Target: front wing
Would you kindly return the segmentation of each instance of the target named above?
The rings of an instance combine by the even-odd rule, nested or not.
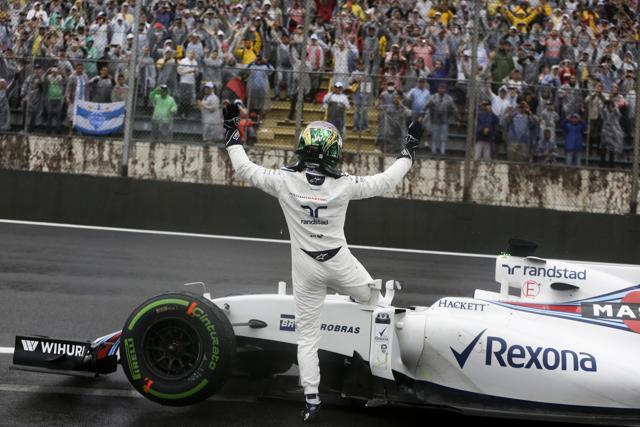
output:
[[[78,341],[66,340],[42,336],[16,336],[13,363],[17,369],[51,373],[66,373],[75,372],[87,375],[107,374],[113,372],[117,369],[118,353],[120,338],[119,331],[92,341]]]

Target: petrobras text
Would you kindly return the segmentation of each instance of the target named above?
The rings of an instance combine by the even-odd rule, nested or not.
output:
[[[353,334],[360,334],[360,327],[356,326],[337,324],[332,324],[322,323],[320,328],[322,332],[323,331],[340,333]],[[295,316],[288,314],[281,314],[280,319],[280,324],[279,329],[282,331],[287,331],[291,332],[295,331]]]
[[[342,333],[356,334],[360,334],[360,327],[356,326],[357,327],[347,325],[331,324],[326,324],[322,323],[320,329],[323,331],[330,331]]]
[[[529,277],[542,277],[552,279],[562,279],[587,280],[587,270],[573,270],[566,268],[561,268],[554,266],[527,266],[503,264],[501,267],[507,269],[507,274],[512,275],[520,274]]]

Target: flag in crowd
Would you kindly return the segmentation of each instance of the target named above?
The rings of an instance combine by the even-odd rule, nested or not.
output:
[[[73,123],[76,130],[82,134],[97,135],[106,135],[115,133],[121,131],[124,125],[125,111],[125,102],[103,103],[90,102],[79,100],[76,105]]]

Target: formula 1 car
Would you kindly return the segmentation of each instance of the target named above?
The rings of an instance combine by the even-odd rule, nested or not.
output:
[[[614,424],[640,423],[640,267],[552,260],[534,257],[535,244],[512,239],[508,253],[496,257],[495,278],[500,285],[499,293],[476,289],[474,298],[445,297],[428,307],[396,307],[391,304],[400,283],[375,281],[371,286],[378,296],[377,304],[365,307],[341,295],[327,295],[323,312],[321,350],[322,393],[334,393],[344,398],[395,404],[447,408],[471,414],[563,421]],[[213,394],[234,374],[271,378],[289,370],[296,361],[296,333],[293,299],[281,281],[277,293],[211,298],[211,294],[167,293],[150,299],[134,309],[121,330],[90,342],[60,340],[37,336],[17,336],[13,364],[22,369],[56,373],[74,371],[97,375],[115,371],[119,363],[133,387],[144,396],[160,404],[179,406],[200,402]]]

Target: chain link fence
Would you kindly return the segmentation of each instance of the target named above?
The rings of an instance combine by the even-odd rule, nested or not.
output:
[[[426,154],[449,158],[464,158],[464,140],[467,126],[477,126],[466,121],[467,80],[435,76],[422,70],[413,70],[403,75],[365,73],[364,69],[350,74],[322,71],[308,74],[303,105],[297,103],[297,72],[292,69],[278,69],[266,64],[243,66],[224,64],[212,57],[184,65],[185,58],[154,61],[143,55],[136,68],[133,139],[182,143],[221,142],[221,101],[243,101],[243,136],[247,143],[268,147],[291,148],[295,146],[296,112],[302,110],[302,126],[314,120],[333,120],[343,132],[347,152],[394,152],[398,148],[411,120],[420,119],[427,123]],[[621,84],[629,86],[623,91],[614,83],[605,94],[603,88],[585,89],[567,79],[557,87],[550,85],[525,85],[519,76],[502,82],[493,82],[481,75],[478,80],[478,104],[488,103],[500,120],[487,160],[507,160],[505,136],[509,134],[510,114],[518,114],[521,101],[526,102],[532,125],[527,161],[538,161],[545,129],[551,131],[550,138],[555,144],[545,162],[565,161],[563,125],[575,113],[585,125],[581,165],[626,168],[632,165],[635,124],[635,93],[630,93],[635,84],[635,74],[627,73]],[[0,61],[11,62],[18,71],[16,80],[6,88],[10,114],[6,131],[54,134],[69,130],[73,116],[72,109],[76,68],[80,64],[86,77],[86,100],[101,103],[126,101],[128,90],[127,59],[102,61],[89,65],[92,61],[43,58],[5,58]],[[171,113],[170,133],[153,132],[153,91],[167,84],[167,94],[175,101],[176,111]],[[614,158],[601,159],[603,134],[602,129],[612,114],[605,111],[610,103],[615,109],[614,119],[620,124],[612,130],[621,134],[622,143]],[[451,103],[439,104],[438,87],[444,85],[444,98],[450,98]],[[215,128],[207,135],[202,120],[213,120]],[[208,108],[204,102],[209,93],[215,95],[215,102]],[[449,124],[444,133],[437,125]]]

